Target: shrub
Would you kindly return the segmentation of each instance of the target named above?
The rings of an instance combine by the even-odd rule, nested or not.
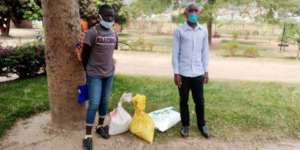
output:
[[[256,30],[252,32],[252,35],[255,36],[259,36],[259,34],[260,34],[258,30]]]
[[[233,40],[234,41],[230,41],[223,44],[225,45],[223,45],[229,56],[236,56],[236,53],[239,47],[239,43],[237,41]]]
[[[258,49],[255,47],[251,47],[246,49],[245,50],[243,53],[244,56],[249,57],[258,57],[259,55]]]
[[[172,15],[172,18],[171,19],[173,23],[181,23],[185,21],[185,16],[182,14],[178,14],[180,15]]]
[[[12,49],[1,50],[4,51],[0,53],[0,60],[1,64],[0,64],[2,75],[8,75],[8,73],[13,73],[17,74],[20,78],[24,78],[33,77],[37,75],[42,72],[45,72],[45,58],[44,47],[42,44],[38,43],[30,43],[14,48],[15,49],[10,48]]]
[[[245,31],[244,35],[246,36],[244,37],[246,40],[249,39],[250,33],[250,31]]]
[[[154,44],[148,41],[144,38],[143,37],[139,37],[137,40],[131,43],[131,46],[134,47],[134,50],[139,51],[153,51],[154,45]]]
[[[231,34],[233,39],[235,40],[239,38],[238,37],[242,34],[241,33],[240,31],[233,31],[229,33]]]
[[[6,61],[8,56],[9,56],[12,50],[12,48],[10,47],[2,47],[0,44],[0,76],[5,75],[7,74],[8,70],[7,66],[9,65],[8,62],[9,61]]]

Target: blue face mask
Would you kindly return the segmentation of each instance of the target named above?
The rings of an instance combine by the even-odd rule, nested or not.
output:
[[[115,22],[109,22],[102,20],[101,19],[100,23],[102,26],[108,29],[111,29],[114,23]]]
[[[195,13],[191,13],[193,14],[188,15],[188,21],[192,23],[197,23],[198,19],[198,17]]]

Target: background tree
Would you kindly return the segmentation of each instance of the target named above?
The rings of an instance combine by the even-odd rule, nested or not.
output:
[[[20,4],[19,1],[15,0],[1,0],[0,3],[0,24],[1,36],[7,36],[9,35],[10,25],[11,20],[14,16],[18,16],[17,13],[18,8],[20,8]]]
[[[131,14],[133,17],[137,17],[142,15],[146,15],[157,14],[161,13],[167,9],[167,8],[171,7],[173,0],[135,0],[130,6],[130,10]]]
[[[20,16],[21,17],[17,19],[30,20],[41,20],[42,18],[42,12],[40,0],[19,0],[21,5],[21,8],[19,14]]]
[[[42,0],[43,14],[43,21],[45,33],[46,53],[46,65],[48,85],[48,89],[51,114],[51,118],[54,125],[60,128],[73,129],[78,127],[82,128],[84,125],[85,105],[78,105],[76,101],[77,90],[77,86],[83,83],[84,79],[84,72],[81,64],[76,58],[74,51],[76,43],[79,41],[80,30],[79,21],[80,17],[79,12],[79,5],[78,1],[70,0]]]
[[[300,59],[300,25],[295,23],[296,22],[288,22],[290,23],[286,23],[287,25],[287,27],[286,32],[287,30],[286,36],[287,34],[287,39],[288,41],[296,43],[298,46],[298,50],[297,54],[296,59]]]
[[[124,5],[123,1],[121,0],[81,0],[79,1],[80,7],[80,15],[82,19],[85,19],[88,23],[90,27],[96,24],[98,20],[98,8],[99,6],[104,4],[108,4],[113,6],[117,13],[116,14],[115,22],[121,25],[121,28],[127,22],[127,18],[129,15],[128,10],[128,6]]]
[[[10,25],[11,20],[16,24],[20,23],[21,20],[40,20],[42,16],[42,13],[39,0],[1,0],[0,3],[0,25],[1,35],[3,36],[7,36],[9,35]]]
[[[198,22],[203,23],[207,23],[208,34],[209,38],[209,42],[211,45],[212,33],[212,25],[214,20],[214,16],[217,11],[215,3],[216,3],[215,0],[195,0],[194,2],[200,6],[198,7],[202,10],[201,11]],[[180,14],[175,16],[172,16],[172,21],[177,23],[181,23],[185,21],[185,17],[183,13]],[[177,9],[179,8],[179,10],[186,7],[190,3],[182,3],[182,5],[178,4],[180,5],[177,4],[179,2],[175,1],[175,6],[174,8]],[[176,5],[178,5],[177,7]]]
[[[80,14],[80,18],[88,22],[89,27],[93,26],[96,22],[97,24],[97,8],[95,2],[95,0],[80,0],[79,3],[80,8],[79,10]]]
[[[41,1],[39,0],[1,0],[0,3],[0,25],[1,35],[3,36],[7,36],[9,35],[10,23],[11,19],[15,24],[19,24],[21,20],[39,20],[42,18]],[[127,21],[127,17],[129,16],[128,7],[129,6],[124,5],[122,0],[79,0],[80,12],[81,18],[82,18],[88,21],[89,25],[91,26],[97,23],[97,18],[98,20],[97,14],[97,10],[98,6],[103,4],[105,3],[113,5],[117,12],[116,21],[117,23],[121,25],[121,28]]]
[[[97,7],[101,5],[106,4],[112,5],[115,10],[116,10],[116,15],[117,13],[115,20],[115,22],[119,24],[120,26],[121,24],[121,31],[123,27],[123,25],[125,25],[127,23],[128,19],[127,19],[129,16],[128,6],[124,4],[123,0],[95,0]]]
[[[207,23],[208,27],[208,30],[210,34],[209,38],[211,42],[212,35],[211,37],[212,30],[211,26],[214,22],[218,12],[221,8],[228,8],[233,7],[240,8],[241,14],[243,14],[254,18],[258,21],[261,21],[273,24],[277,24],[280,23],[280,18],[275,18],[278,16],[282,18],[287,17],[288,14],[299,15],[300,13],[300,5],[299,0],[287,0],[283,1],[273,0],[195,0],[196,3],[200,3],[202,5],[203,9],[200,17],[199,18],[199,22],[203,23]],[[181,13],[179,16],[173,16],[173,21],[179,23],[177,22],[181,22],[185,19]],[[253,9],[257,10],[256,14],[251,13]]]

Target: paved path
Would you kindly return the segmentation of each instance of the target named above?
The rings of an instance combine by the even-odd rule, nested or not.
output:
[[[209,71],[211,79],[224,80],[240,80],[263,81],[276,81],[283,82],[300,83],[300,61],[292,60],[263,59],[257,58],[258,59],[248,58],[223,58],[212,56],[210,59]],[[171,54],[163,53],[127,52],[121,51],[117,51],[114,56],[117,62],[116,69],[117,69],[117,73],[133,75],[144,75],[165,76],[172,77]]]

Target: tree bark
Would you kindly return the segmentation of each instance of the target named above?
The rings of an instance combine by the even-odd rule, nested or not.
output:
[[[78,85],[84,83],[84,72],[81,64],[76,58],[74,51],[76,43],[79,41],[80,33],[80,26],[79,5],[77,0],[42,0],[43,16],[43,22],[45,31],[46,49],[46,65],[48,84],[48,90],[52,122],[57,128],[74,129],[82,128],[84,125],[85,106],[77,104],[76,99]]]
[[[296,43],[298,43],[298,50],[297,54],[296,59],[300,59],[300,40]]]
[[[32,23],[32,21],[24,20],[18,20],[17,22],[16,20],[15,26],[16,28],[20,28],[31,29],[33,28]]]
[[[209,45],[213,44],[212,43],[212,19],[210,19],[207,24],[208,34],[209,41]]]
[[[10,17],[6,17],[4,16],[0,22],[2,22],[0,24],[1,36],[6,37],[10,36],[9,35],[10,28],[10,24],[11,18]],[[4,18],[8,19],[5,21]],[[5,24],[6,27],[2,26]]]
[[[210,10],[209,15],[210,16],[207,24],[208,33],[208,37],[209,39],[208,38],[209,44],[210,46],[212,43],[212,31],[213,17],[213,12],[211,11]],[[208,3],[211,5],[209,6],[213,6],[215,4],[215,0],[208,0]]]

